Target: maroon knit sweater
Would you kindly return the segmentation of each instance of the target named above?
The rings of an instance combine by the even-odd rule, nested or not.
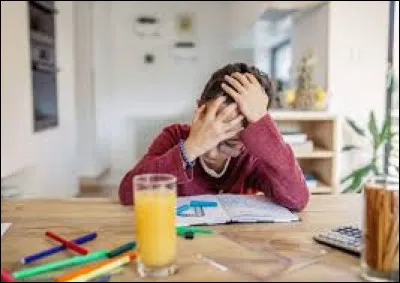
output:
[[[122,204],[129,205],[133,203],[132,177],[136,175],[148,173],[168,173],[176,176],[178,185],[178,196],[184,196],[225,193],[242,194],[249,188],[263,192],[271,200],[292,210],[299,211],[305,207],[309,198],[309,194],[302,171],[298,165],[290,146],[285,143],[275,123],[268,113],[261,120],[248,126],[241,134],[241,139],[246,148],[242,154],[232,159],[224,175],[220,178],[215,178],[206,173],[198,161],[193,169],[184,169],[183,161],[178,144],[180,140],[188,137],[190,130],[190,126],[177,124],[166,127],[154,141],[146,154],[133,169],[124,176],[119,189],[119,196]]]

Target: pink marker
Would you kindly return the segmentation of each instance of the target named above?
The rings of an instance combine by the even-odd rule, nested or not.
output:
[[[1,281],[4,282],[16,282],[16,280],[4,269],[2,269],[1,272]]]

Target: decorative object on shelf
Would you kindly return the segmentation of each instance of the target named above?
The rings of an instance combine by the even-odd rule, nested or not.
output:
[[[177,42],[174,44],[172,54],[173,52],[173,57],[177,60],[193,61],[197,59],[197,48],[195,43],[190,41],[179,41],[181,42]]]
[[[144,61],[146,64],[150,64],[154,63],[155,58],[156,57],[152,54],[147,53],[147,55],[146,53],[144,57]]]
[[[297,84],[296,87],[287,89],[286,91],[280,91],[279,97],[280,107],[285,109],[308,110],[325,110],[327,106],[327,94],[324,89],[320,86],[315,85],[312,78],[314,69],[315,62],[315,58],[311,49],[305,52],[300,61],[298,68]]]
[[[33,95],[34,119],[34,131],[36,132],[57,126],[59,117],[58,111],[57,88],[57,75],[58,69],[56,65],[55,27],[55,19],[57,10],[55,8],[54,1],[29,1],[30,42],[30,46]]]
[[[179,13],[176,17],[176,26],[177,34],[180,36],[193,36],[195,33],[195,24],[194,13],[190,13],[186,12],[184,13]]]
[[[383,122],[381,127],[379,128],[373,111],[371,111],[369,116],[368,127],[368,131],[359,126],[355,121],[349,118],[346,119],[348,124],[354,131],[358,135],[372,143],[372,144],[369,148],[372,152],[371,156],[372,156],[371,160],[366,164],[361,167],[354,170],[340,181],[343,184],[349,183],[348,184],[343,191],[343,193],[355,192],[357,193],[361,192],[364,181],[372,176],[381,176],[383,173],[380,168],[384,157],[381,149],[387,144],[391,144],[394,137],[399,133],[392,133],[390,125],[390,118],[386,118]],[[363,150],[358,146],[350,144],[342,147],[342,152],[345,152],[357,150]],[[398,172],[399,172],[399,164],[389,164]],[[396,152],[392,149],[392,154],[399,154],[398,149]]]
[[[299,64],[298,69],[297,87],[295,97],[293,103],[294,109],[307,110],[313,109],[315,102],[315,87],[313,83],[312,78],[314,66],[314,60],[312,51],[308,50],[302,57]]]
[[[160,21],[157,17],[153,16],[141,16],[136,19],[134,28],[137,35],[141,36],[142,37],[155,37],[160,36]]]

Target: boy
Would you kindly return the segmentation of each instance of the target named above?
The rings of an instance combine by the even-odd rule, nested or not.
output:
[[[305,207],[309,198],[309,193],[301,170],[289,145],[284,142],[276,125],[267,111],[270,100],[273,96],[273,86],[268,77],[262,74],[255,68],[242,63],[227,65],[214,73],[206,85],[200,99],[191,125],[172,125],[164,129],[154,141],[146,154],[136,166],[126,174],[121,183],[119,193],[121,204],[128,205],[133,203],[132,177],[136,175],[148,173],[168,173],[177,177],[179,196],[226,193],[241,194],[246,193],[248,189],[254,189],[263,193],[269,199],[292,210],[299,211]]]

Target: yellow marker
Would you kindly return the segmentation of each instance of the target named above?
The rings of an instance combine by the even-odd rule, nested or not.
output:
[[[136,257],[134,253],[133,255],[128,255],[112,261],[110,263],[100,267],[90,272],[76,277],[72,279],[67,281],[68,282],[87,282],[95,278],[108,274],[112,272],[116,269],[120,268],[124,265],[129,263],[130,262]]]

